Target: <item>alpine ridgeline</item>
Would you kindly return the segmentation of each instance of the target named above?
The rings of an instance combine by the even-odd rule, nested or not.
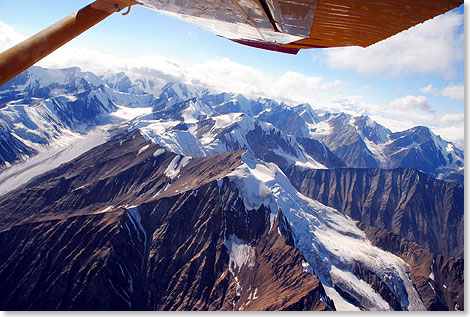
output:
[[[217,93],[150,75],[108,74],[100,77],[77,68],[54,70],[33,67],[0,88],[0,218],[0,309],[5,310],[464,310],[464,237],[463,152],[422,126],[395,133],[365,117],[319,111],[306,104],[291,106],[264,98],[251,100],[237,94]]]

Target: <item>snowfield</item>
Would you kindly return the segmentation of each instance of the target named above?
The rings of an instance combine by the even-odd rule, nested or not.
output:
[[[87,135],[74,134],[70,133],[67,138],[65,135],[55,142],[51,144],[38,149],[38,154],[25,161],[15,164],[5,169],[0,172],[0,196],[25,184],[33,178],[57,167],[62,164],[72,160],[91,149],[107,141],[109,137],[106,127],[104,127],[90,131]]]

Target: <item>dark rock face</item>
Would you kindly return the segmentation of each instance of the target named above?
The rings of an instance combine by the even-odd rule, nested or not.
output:
[[[279,166],[281,169],[285,169],[292,162],[288,162],[282,155],[277,154],[275,150],[279,148],[284,152],[296,158],[301,151],[295,142],[292,137],[283,134],[279,130],[275,129],[264,131],[259,125],[255,125],[255,129],[248,132],[246,136],[248,144],[253,151],[254,156],[268,162],[272,162]]]
[[[2,129],[0,132],[0,168],[5,166],[10,163],[21,160],[24,157],[33,155],[37,153],[36,151],[22,142],[16,137],[9,132]]]
[[[464,198],[463,187],[454,183],[437,180],[425,174],[412,169],[395,169],[391,170],[373,169],[351,169],[309,170],[296,167],[288,174],[290,179],[294,186],[307,196],[339,210],[347,215],[368,225],[388,230],[420,245],[424,248],[439,254],[462,257],[464,252]]]
[[[322,142],[315,140],[306,138],[296,137],[286,134],[282,131],[272,126],[268,126],[263,122],[252,119],[245,115],[243,115],[246,120],[253,125],[253,129],[245,132],[242,123],[235,123],[227,127],[220,130],[216,138],[226,145],[229,150],[248,150],[257,158],[261,159],[266,162],[272,162],[285,171],[292,167],[298,160],[305,159],[307,154],[317,162],[322,164],[327,167],[344,167],[345,163],[329,150]],[[197,137],[201,137],[214,126],[214,120],[209,118],[198,123]],[[232,134],[245,133],[246,144],[244,143],[240,144],[238,139],[233,139]]]
[[[243,209],[242,205],[228,186],[220,187],[214,182],[201,187],[197,192],[188,192],[182,195],[163,199],[148,207],[153,210],[148,219],[153,238],[149,248],[149,253],[140,291],[135,297],[136,309],[153,310],[277,310],[289,309],[322,310],[329,308],[321,301],[321,296],[325,296],[323,288],[316,277],[303,272],[301,264],[302,255],[294,248],[286,245],[285,240],[275,231],[269,232],[269,212],[264,209],[248,211]],[[224,243],[225,238],[233,234],[242,236],[248,240],[254,260],[234,269],[227,253],[227,247]],[[246,220],[254,226],[246,227],[239,224]],[[281,270],[286,272],[286,277],[276,272]],[[224,206],[232,211],[224,210]]]
[[[365,232],[369,240],[375,245],[398,256],[411,266],[411,271],[410,276],[425,305],[428,310],[464,310],[464,261],[463,259],[434,254],[422,248],[415,243],[410,242],[397,235],[392,233],[385,229],[374,228],[358,222],[358,227]]]
[[[317,277],[303,271],[301,254],[278,231],[279,224],[283,222],[281,213],[270,227],[270,211],[263,206],[256,210],[246,210],[238,194],[224,176],[240,164],[242,152],[224,153],[205,158],[184,159],[144,140],[137,130],[132,133],[118,137],[47,173],[32,180],[28,185],[1,197],[0,210],[2,221],[0,232],[0,309],[5,310],[297,310],[328,310],[334,308]],[[232,256],[232,250],[239,246],[249,250],[249,261],[240,262]]]
[[[2,244],[2,251],[0,259],[1,296],[0,303],[2,310],[78,310],[86,308],[91,310],[104,309],[124,309],[119,297],[114,295],[111,291],[111,287],[103,268],[108,265],[113,238],[119,234],[119,217],[122,212],[112,212],[93,215],[85,215],[48,221],[34,222],[13,227],[0,233],[0,240]]]
[[[264,230],[256,233],[257,238],[249,240],[253,248],[255,262],[238,268],[230,268],[235,277],[231,287],[231,292],[239,290],[232,304],[235,309],[246,310],[329,310],[334,309],[334,303],[327,297],[321,284],[316,276],[301,270],[303,257],[301,253],[293,247],[293,243],[283,236],[289,236],[290,228],[280,212],[271,228],[269,221],[269,215],[262,211],[266,216],[265,221],[258,223],[264,225]],[[278,228],[282,235],[278,234]],[[230,232],[227,230],[226,235]]]
[[[343,113],[332,117],[328,120],[333,132],[318,139],[324,142],[333,153],[345,162],[347,166],[356,167],[380,167],[373,154],[368,148],[363,139],[356,129],[348,123],[351,117]]]

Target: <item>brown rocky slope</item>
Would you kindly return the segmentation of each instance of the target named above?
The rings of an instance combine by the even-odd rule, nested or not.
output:
[[[282,217],[270,228],[269,211],[262,206],[257,210],[246,211],[235,189],[225,180],[217,181],[240,164],[242,152],[224,153],[205,158],[184,158],[168,152],[142,138],[137,130],[95,148],[75,160],[32,180],[29,184],[0,198],[0,216],[2,220],[0,235],[0,309],[5,310],[310,310],[332,310],[335,306],[327,297],[321,284],[316,276],[303,271],[301,254],[277,230],[289,230]],[[240,263],[231,258],[228,248],[235,248],[242,245],[249,250],[249,261]],[[238,242],[228,245],[227,241]]]

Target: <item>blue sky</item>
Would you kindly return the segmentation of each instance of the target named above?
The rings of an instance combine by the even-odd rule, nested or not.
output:
[[[115,14],[60,49],[39,65],[49,67],[59,67],[76,66],[99,73],[111,69],[116,69],[149,66],[187,82],[198,82],[214,89],[243,93],[249,97],[270,97],[292,103],[308,102],[314,107],[357,114],[367,114],[380,123],[396,131],[419,125],[429,126],[438,134],[462,147],[464,138],[464,107],[463,96],[464,74],[463,6],[447,14],[365,49],[351,48],[304,50],[295,55],[282,54],[243,46],[151,10],[135,6],[127,16]],[[66,1],[60,0],[0,0],[0,50],[4,50],[26,36],[31,35],[91,2],[83,0]]]

